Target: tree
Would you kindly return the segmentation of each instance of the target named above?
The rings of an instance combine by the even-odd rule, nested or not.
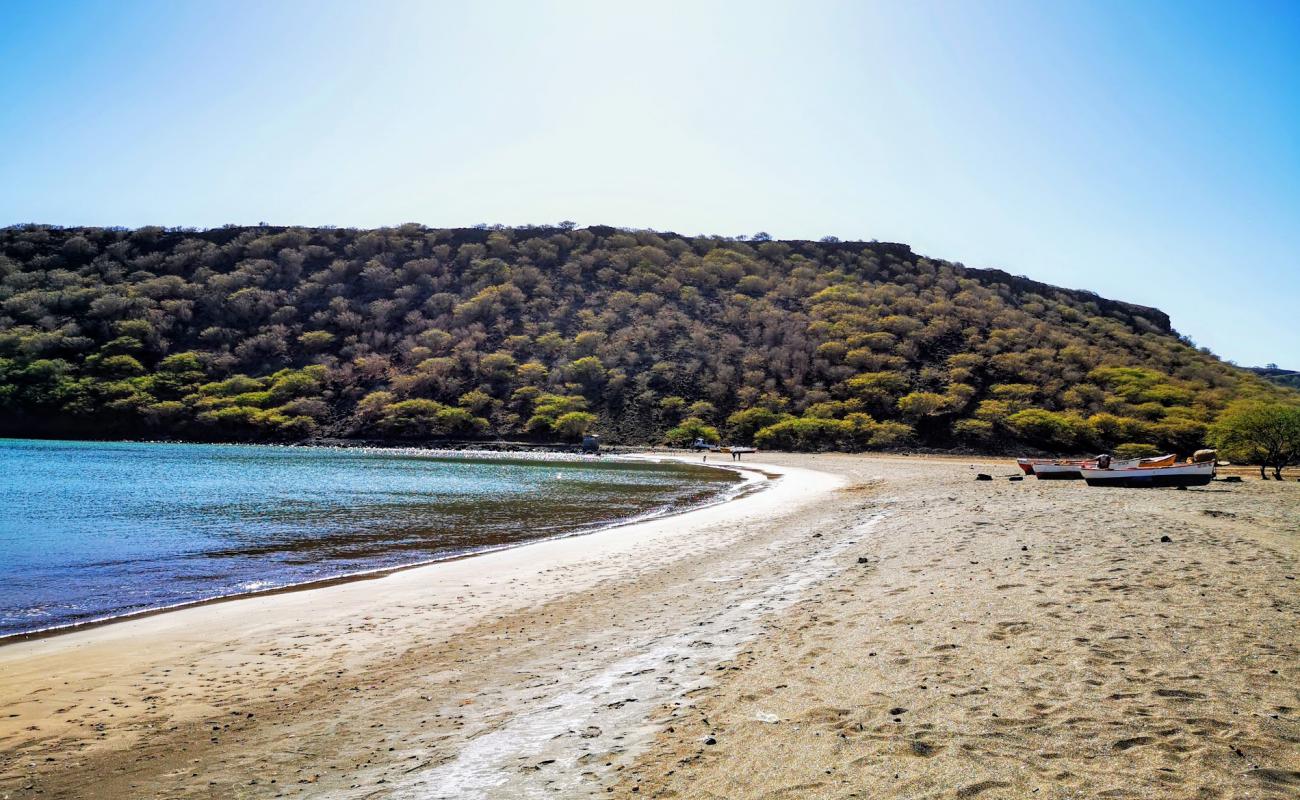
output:
[[[886,448],[897,447],[909,443],[914,437],[917,432],[907,424],[893,421],[885,421],[875,426],[868,441],[869,446]]]
[[[576,438],[584,436],[596,421],[596,416],[588,412],[574,411],[563,414],[557,418],[552,426],[552,430],[557,434],[566,438]]]
[[[569,366],[569,375],[575,381],[581,384],[588,390],[598,386],[605,380],[607,372],[600,359],[594,356],[586,356],[573,361]]]
[[[698,439],[702,440],[708,443],[717,443],[721,440],[719,433],[715,427],[709,425],[699,418],[689,417],[665,434],[666,441],[670,444],[681,446],[688,445]]]
[[[759,447],[798,450],[815,450],[842,447],[854,438],[855,429],[852,423],[848,421],[815,417],[787,418],[757,432],[754,441]]]
[[[1161,455],[1161,451],[1153,445],[1142,443],[1123,443],[1115,446],[1113,453],[1114,457],[1120,459],[1147,458]]]
[[[1077,443],[1078,435],[1083,427],[1083,421],[1069,415],[1031,407],[1010,416],[1007,421],[1014,431],[1023,438],[1051,449],[1069,449]]]
[[[913,392],[900,398],[897,402],[898,409],[906,419],[918,420],[924,417],[934,415],[944,410],[947,404],[947,398],[940,394],[929,392]]]
[[[1210,431],[1210,439],[1227,458],[1259,464],[1261,477],[1266,477],[1265,468],[1272,468],[1275,479],[1282,479],[1282,468],[1300,463],[1300,407],[1271,403],[1252,403],[1233,405],[1215,422]]]
[[[533,433],[545,433],[554,431],[556,424],[560,418],[570,413],[584,411],[588,405],[584,397],[578,396],[566,396],[550,394],[540,394],[534,402],[533,413],[526,423],[526,431]]]
[[[457,402],[460,407],[465,408],[474,413],[482,413],[492,405],[492,399],[490,395],[481,390],[475,389],[461,395]]]
[[[971,418],[960,420],[954,424],[953,429],[954,433],[961,437],[975,442],[984,443],[992,441],[995,434],[993,423],[979,419]]]
[[[759,430],[775,424],[790,415],[778,413],[763,407],[756,407],[733,413],[727,418],[727,428],[733,440],[745,444],[753,444],[754,436]]]

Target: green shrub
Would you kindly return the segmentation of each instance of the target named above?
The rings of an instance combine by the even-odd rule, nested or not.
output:
[[[572,411],[564,414],[557,418],[552,426],[553,432],[561,436],[572,439],[581,437],[596,423],[596,416],[588,412]]]
[[[731,437],[740,444],[752,444],[756,433],[761,429],[775,424],[790,415],[776,412],[764,407],[755,407],[736,412],[729,416],[727,420],[727,428]]]
[[[971,418],[957,421],[953,426],[953,430],[956,435],[967,440],[979,442],[987,442],[993,440],[995,436],[995,429],[992,423],[984,420]]]
[[[684,420],[665,434],[665,441],[671,445],[682,446],[688,445],[700,438],[709,443],[720,443],[720,436],[718,430],[698,418],[691,417]]]
[[[1079,443],[1080,434],[1086,432],[1086,426],[1082,419],[1071,413],[1059,413],[1036,408],[1032,408],[1015,413],[1008,418],[1008,423],[1019,436],[1042,446],[1055,449],[1068,449]]]
[[[1118,459],[1123,459],[1144,458],[1162,455],[1161,451],[1153,445],[1144,443],[1123,443],[1114,447],[1113,452],[1114,457]]]

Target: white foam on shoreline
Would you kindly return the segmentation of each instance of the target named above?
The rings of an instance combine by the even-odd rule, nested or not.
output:
[[[569,688],[535,700],[499,727],[468,742],[451,761],[417,775],[394,791],[394,797],[427,800],[490,798],[570,797],[590,793],[602,787],[605,761],[624,761],[645,746],[657,731],[648,716],[668,703],[686,703],[687,693],[711,682],[712,668],[733,655],[760,632],[761,619],[794,605],[810,588],[833,574],[837,558],[887,515],[881,511],[856,526],[851,534],[794,562],[778,581],[763,586],[742,576],[759,560],[767,563],[791,542],[790,538],[769,544],[763,559],[739,559],[727,567],[726,581],[737,583],[714,607],[717,612],[696,620],[678,620],[673,629],[628,645],[633,654],[609,664],[572,665],[564,680]],[[594,755],[602,756],[588,764],[582,759]]]

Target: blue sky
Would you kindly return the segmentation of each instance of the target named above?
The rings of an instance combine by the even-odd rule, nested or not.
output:
[[[25,3],[2,0],[0,9],[0,223],[217,225],[239,223],[373,226],[415,221],[437,226],[578,221],[677,231],[903,241],[922,253],[1159,307],[1192,339],[1239,363],[1300,366],[1300,7],[1297,3],[1011,2],[568,3],[292,2]]]

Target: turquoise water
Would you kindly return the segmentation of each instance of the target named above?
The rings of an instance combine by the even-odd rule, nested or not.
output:
[[[689,465],[556,456],[544,458],[408,451],[253,446],[0,440],[0,635],[30,632],[167,606],[333,578],[482,551],[535,539],[575,533],[615,521],[669,512],[715,500],[740,486],[735,474]]]

